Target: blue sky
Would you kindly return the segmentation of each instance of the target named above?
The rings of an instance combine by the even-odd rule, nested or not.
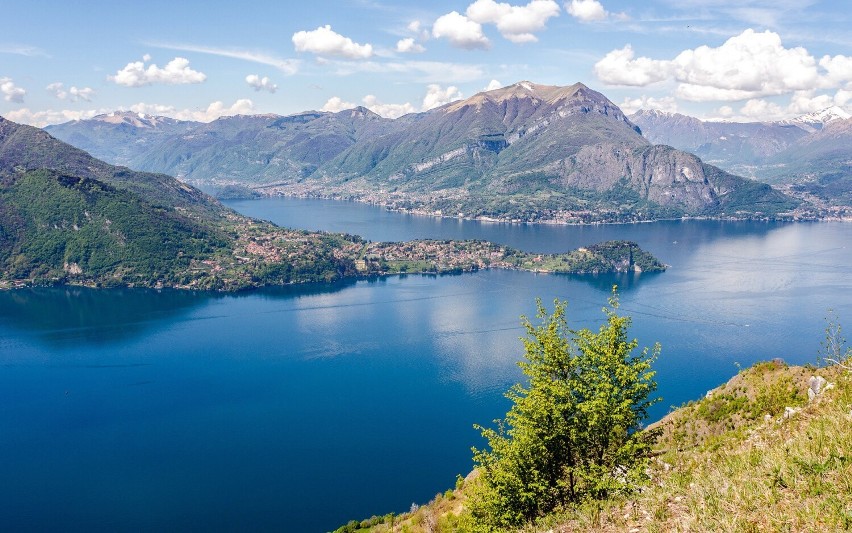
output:
[[[2,8],[3,31],[0,35],[0,116],[41,126],[119,109],[200,120],[236,113],[292,113],[312,109],[338,110],[351,105],[365,105],[387,117],[422,110],[496,86],[523,80],[563,86],[580,81],[599,91],[629,112],[642,107],[677,111],[706,118],[761,120],[784,118],[836,105],[852,111],[852,21],[846,1],[770,0],[649,0],[642,2],[607,0],[550,0],[397,2],[365,0],[297,2],[129,2],[7,1]]]

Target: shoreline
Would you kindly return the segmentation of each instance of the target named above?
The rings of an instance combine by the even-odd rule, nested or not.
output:
[[[557,218],[549,218],[534,220],[527,220],[486,216],[481,215],[473,216],[461,213],[454,215],[444,213],[440,210],[431,210],[423,208],[410,208],[397,206],[393,201],[372,200],[363,196],[373,193],[325,193],[314,190],[293,193],[276,190],[280,185],[272,184],[253,189],[261,194],[261,198],[230,198],[226,200],[256,200],[279,197],[286,198],[316,199],[334,201],[346,201],[380,207],[391,212],[442,219],[449,219],[502,224],[565,226],[588,226],[642,224],[660,222],[667,222],[711,220],[729,222],[818,222],[825,221],[852,222],[852,207],[840,207],[835,209],[842,210],[842,214],[796,214],[769,216],[689,216],[618,221],[599,220],[581,221],[561,220]],[[268,188],[271,192],[263,190]]]

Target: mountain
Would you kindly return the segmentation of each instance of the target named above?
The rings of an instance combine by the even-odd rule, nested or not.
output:
[[[834,120],[826,124],[818,131],[806,137],[769,161],[772,169],[768,174],[778,182],[790,183],[792,191],[805,193],[810,197],[814,197],[830,205],[852,206],[852,117],[841,120]]]
[[[167,173],[194,184],[212,185],[240,183],[253,185],[300,179],[311,174],[321,165],[330,160],[362,138],[382,135],[391,131],[395,121],[385,119],[363,107],[337,112],[307,112],[285,117],[272,114],[228,116],[208,123],[161,123],[154,127],[135,126],[128,122],[106,127],[103,119],[70,122],[47,129],[59,138],[84,149],[88,146],[97,147],[93,152],[116,164],[125,164],[135,169]],[[128,142],[123,133],[131,130],[137,142]],[[90,135],[85,142],[77,141],[81,135]]]
[[[679,114],[642,110],[630,116],[642,129],[643,133],[651,142],[668,144],[678,149],[689,151],[728,171],[770,183],[788,186],[793,193],[804,193],[806,198],[828,205],[852,205],[852,128],[850,115],[838,107],[832,107],[785,121],[758,123],[710,122]]]
[[[346,277],[423,272],[437,273],[470,271],[488,267],[573,273],[646,272],[666,270],[662,263],[633,243],[624,241],[605,242],[562,254],[531,254],[483,241],[413,241],[401,243],[370,243],[354,236],[287,229],[239,215],[194,188],[167,175],[138,172],[104,163],[36,128],[20,125],[0,117],[0,289],[31,284],[80,284],[96,286],[128,285],[227,290],[305,282],[330,282]]]
[[[325,186],[341,185],[343,190],[366,191],[382,190],[426,199],[423,204],[445,212],[535,220],[542,212],[552,216],[561,212],[574,219],[619,220],[656,218],[668,216],[774,213],[794,208],[797,203],[766,186],[732,176],[702,163],[697,157],[665,146],[654,146],[641,136],[640,131],[609,99],[582,84],[560,87],[521,82],[504,88],[480,93],[472,97],[437,108],[390,135],[358,142],[315,173]]]
[[[194,188],[165,175],[136,172],[99,161],[83,151],[53,138],[42,130],[0,119],[0,285],[35,283],[74,283],[90,285],[168,286],[233,290],[249,286],[335,279],[354,272],[353,261],[334,252],[356,240],[339,236],[287,230],[240,216]]]
[[[652,143],[667,145],[693,153],[709,163],[717,165],[729,171],[754,177],[753,166],[761,163],[796,143],[800,139],[808,135],[808,131],[792,121],[776,123],[747,123],[703,121],[696,118],[676,113],[671,113],[654,110],[640,110],[629,117],[640,127],[645,137]]]
[[[723,172],[692,155],[667,146],[655,146],[641,136],[640,129],[606,97],[580,83],[565,87],[541,85],[525,81],[490,91],[425,112],[390,121],[362,107],[337,113],[307,112],[284,117],[273,115],[227,117],[180,132],[157,136],[157,141],[133,144],[128,164],[137,169],[171,174],[196,185],[238,185],[262,188],[271,193],[324,195],[363,199],[398,208],[503,219],[572,222],[645,220],[681,216],[772,216],[793,210],[800,203],[768,187]],[[69,141],[77,129],[88,128],[79,123],[67,123],[60,131]]]
[[[834,122],[846,120],[852,117],[849,113],[837,106],[832,106],[823,110],[802,115],[791,120],[779,122],[781,124],[792,124],[810,133],[818,131],[822,129],[827,125]]]
[[[97,158],[119,165],[129,166],[136,155],[145,151],[147,147],[170,135],[179,135],[201,124],[197,122],[176,120],[170,118],[131,112],[113,112],[96,116],[86,120],[77,120],[62,124],[46,126],[45,130],[55,137],[88,152]]]

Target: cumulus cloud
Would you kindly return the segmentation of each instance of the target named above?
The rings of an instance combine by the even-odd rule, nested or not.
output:
[[[503,87],[503,84],[497,80],[496,79],[492,79],[489,83],[484,89],[485,91],[489,91],[498,89]]]
[[[416,108],[411,104],[407,102],[402,104],[388,104],[380,102],[375,95],[367,95],[362,100],[365,107],[366,107],[375,113],[387,118],[397,118],[406,114],[416,112]]]
[[[4,100],[8,102],[23,103],[26,90],[15,85],[12,79],[7,77],[0,78],[0,91],[3,95]]]
[[[145,65],[150,61],[150,56],[146,54],[142,61],[130,62],[113,76],[107,78],[119,85],[130,87],[139,87],[158,83],[174,85],[179,84],[190,84],[201,83],[206,80],[206,75],[190,68],[188,59],[180,57],[175,58],[161,68],[154,64]]]
[[[572,0],[570,4],[566,4],[565,7],[569,14],[583,21],[597,21],[607,19],[607,13],[603,6],[596,0]]]
[[[852,82],[852,57],[839,55],[832,57],[827,55],[820,59],[819,64],[826,72],[827,84],[832,85],[843,85],[841,84]]]
[[[276,83],[275,85],[269,78],[265,76],[261,78],[259,75],[254,74],[246,75],[245,81],[256,91],[264,90],[270,93],[275,93],[278,87]]]
[[[812,89],[807,91],[797,91],[792,95],[788,109],[789,113],[795,115],[805,114],[820,111],[836,105],[842,107],[847,103],[849,91],[840,90],[833,96],[826,94],[818,94]]]
[[[492,0],[477,0],[472,4],[470,4],[466,11],[467,18],[479,24],[494,24],[503,37],[513,42],[518,43],[534,42],[538,40],[534,33],[543,30],[548,19],[559,15],[560,10],[559,6],[555,0],[533,0],[524,6],[513,6],[507,3],[499,3]]]
[[[421,110],[426,111],[438,107],[462,98],[462,94],[456,86],[450,86],[445,89],[437,84],[430,84],[427,88],[427,92],[422,103]]]
[[[365,59],[373,56],[373,48],[371,44],[356,44],[352,39],[339,34],[333,31],[330,25],[325,25],[311,31],[300,31],[293,34],[292,41],[297,52],[309,52],[319,55],[324,55],[342,57],[349,59]]]
[[[340,97],[335,96],[331,98],[322,106],[321,111],[328,112],[337,112],[357,107],[357,104],[356,104],[342,100]]]
[[[196,110],[187,109],[179,110],[173,106],[158,104],[138,103],[130,106],[130,110],[137,113],[165,116],[181,120],[189,120],[203,122],[210,122],[224,116],[228,116],[246,114],[250,114],[254,112],[254,105],[251,99],[239,99],[229,106],[220,101],[215,101],[208,105],[206,109]]]
[[[80,88],[73,86],[66,91],[62,82],[50,83],[45,89],[60,100],[69,100],[74,102],[82,100],[86,101],[90,101],[94,95],[94,90],[88,87]]]
[[[611,85],[644,86],[663,81],[670,78],[671,62],[656,60],[644,57],[636,58],[632,47],[628,44],[624,48],[611,51],[595,64],[594,69],[595,75],[603,82]]]
[[[490,47],[490,42],[485,36],[482,30],[482,25],[455,11],[453,11],[438,18],[433,25],[432,30],[432,36],[436,38],[445,38],[454,46],[466,49],[486,49]]]
[[[665,97],[657,98],[644,96],[637,98],[625,98],[623,102],[619,105],[620,109],[626,114],[631,114],[641,109],[651,109],[674,113],[678,112],[678,107],[674,97]]]
[[[740,108],[740,114],[748,119],[759,120],[767,120],[780,118],[784,116],[784,112],[778,104],[762,99],[750,99]]]
[[[397,118],[406,114],[417,112],[418,108],[409,102],[401,103],[383,103],[374,95],[366,95],[362,100],[362,105],[368,109],[386,118]],[[437,84],[431,84],[427,86],[427,90],[419,110],[426,111],[445,104],[463,98],[461,93],[455,85],[444,88]],[[324,104],[321,111],[336,112],[354,108],[356,104],[346,101],[335,95]]]
[[[420,44],[416,42],[414,38],[405,38],[398,41],[396,45],[396,51],[402,53],[421,53],[425,51],[425,47]]]
[[[635,58],[633,50],[629,45],[609,53],[594,66],[595,74],[604,83],[615,85],[645,86],[666,80],[677,81],[676,96],[690,101],[738,101],[785,94],[800,90],[835,87],[852,81],[852,59],[844,56],[824,57],[819,63],[803,47],[785,48],[779,35],[771,31],[759,32],[748,29],[717,47],[703,46],[683,51],[671,60],[661,60],[644,57]]]
[[[602,4],[596,0],[571,0],[570,4],[566,2],[565,7],[569,14],[583,22],[592,22],[605,20],[610,17],[610,13],[606,11]],[[616,15],[619,18],[625,18],[624,13]]]

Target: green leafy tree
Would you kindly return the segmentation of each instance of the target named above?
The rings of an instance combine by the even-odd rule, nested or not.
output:
[[[651,365],[659,353],[659,344],[651,352],[646,348],[637,353],[638,342],[627,337],[631,319],[617,313],[619,302],[614,288],[608,306],[603,309],[607,320],[598,331],[569,329],[565,315],[566,303],[556,300],[550,315],[539,299],[537,317],[542,321],[538,326],[521,317],[528,336],[523,339],[526,359],[518,364],[528,379],[527,385],[516,384],[505,394],[513,403],[504,420],[497,420],[495,428],[476,426],[488,442],[488,450],[473,449],[474,459],[480,470],[480,480],[473,490],[470,502],[471,517],[477,529],[487,530],[521,525],[565,505],[591,499],[602,499],[614,493],[630,490],[642,481],[655,434],[641,429],[656,386]]]

